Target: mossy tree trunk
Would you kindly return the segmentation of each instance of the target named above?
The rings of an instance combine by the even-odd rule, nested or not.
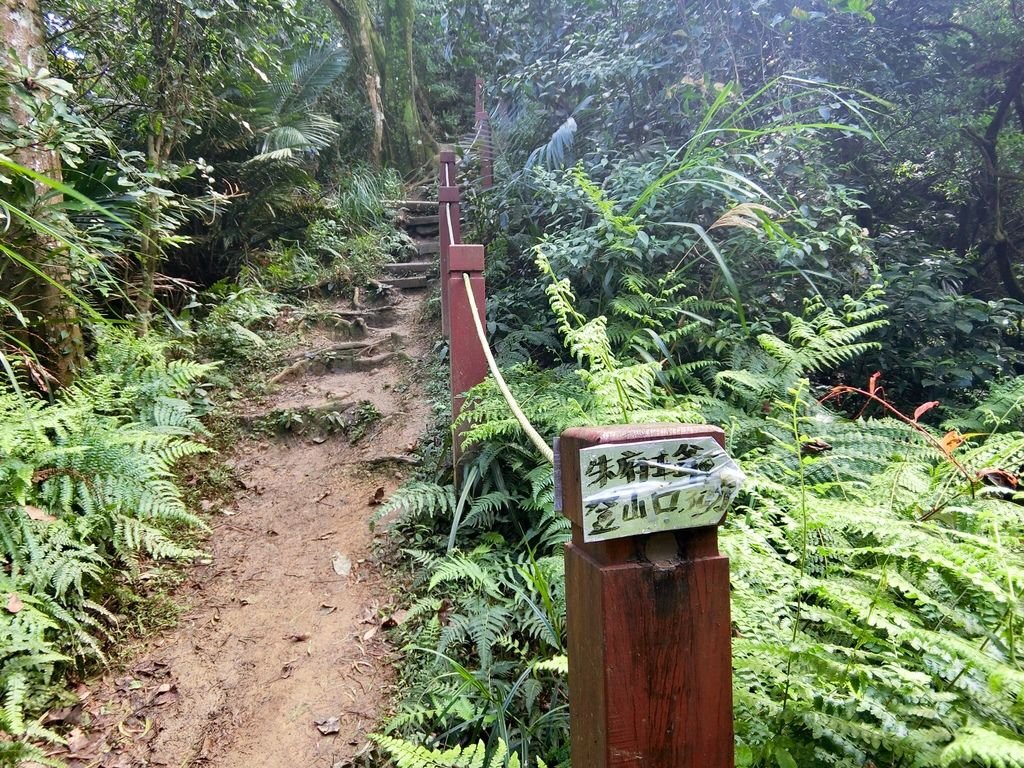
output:
[[[85,360],[82,330],[76,306],[68,293],[72,282],[70,255],[66,246],[57,239],[38,230],[30,234],[23,256],[37,267],[38,273],[25,268],[16,300],[30,324],[29,344],[40,361],[61,386],[69,384],[81,369]],[[42,18],[38,0],[3,0],[1,20],[4,48],[14,57],[7,65],[24,67],[29,73],[22,84],[13,87],[26,89],[24,94],[15,93],[7,106],[14,122],[21,127],[26,135],[31,136],[35,117],[29,105],[31,95],[31,74],[47,64]],[[59,182],[62,178],[60,159],[57,152],[33,141],[13,152],[13,160],[31,171]],[[46,219],[45,206],[61,202],[61,198],[44,182],[33,182],[34,193],[26,206],[36,218]]]
[[[367,0],[327,0],[329,6],[339,20],[348,38],[353,57],[363,76],[373,122],[370,158],[375,165],[387,161],[403,172],[413,171],[428,161],[433,154],[434,143],[422,118],[421,106],[418,102],[413,50],[413,26],[415,22],[415,0],[382,0],[382,30],[378,32]]]
[[[432,142],[423,123],[417,101],[417,88],[413,50],[413,27],[415,20],[415,0],[384,0],[383,57],[381,64],[384,86],[384,111],[388,129],[385,133],[387,156],[394,165],[404,171],[414,170],[428,162],[433,153]]]
[[[340,23],[349,41],[351,53],[362,77],[371,112],[373,124],[370,153],[370,160],[373,165],[379,166],[383,159],[383,141],[385,121],[381,93],[382,84],[378,61],[381,51],[381,45],[373,24],[373,18],[366,0],[327,0],[328,5]]]

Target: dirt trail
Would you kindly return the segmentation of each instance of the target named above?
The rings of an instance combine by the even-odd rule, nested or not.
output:
[[[344,435],[315,433],[241,442],[230,460],[242,489],[231,508],[211,511],[213,533],[208,545],[209,559],[193,569],[177,593],[189,609],[177,628],[152,641],[146,652],[118,676],[109,678],[84,701],[92,722],[73,732],[70,749],[60,756],[72,767],[135,768],[145,766],[232,768],[268,767],[341,768],[352,765],[382,714],[390,684],[389,653],[380,624],[389,616],[392,597],[372,561],[369,521],[374,511],[372,503],[399,485],[410,466],[401,459],[411,451],[427,423],[428,409],[408,361],[422,358],[430,347],[419,322],[424,298],[422,291],[395,292],[392,305],[367,312],[364,319],[345,329],[342,342],[324,332],[298,354],[267,401],[246,405],[242,418],[253,420],[284,413],[354,418],[358,402],[370,400],[381,415],[354,446]],[[360,344],[349,340],[353,332],[365,337]]]

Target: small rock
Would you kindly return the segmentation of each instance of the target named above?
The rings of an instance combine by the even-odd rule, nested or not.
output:
[[[332,561],[332,565],[335,572],[342,577],[346,577],[350,575],[352,568],[352,564],[351,560],[340,552],[336,552],[333,556]]]
[[[340,732],[340,718],[336,716],[314,721],[318,731],[324,735],[332,735]]]

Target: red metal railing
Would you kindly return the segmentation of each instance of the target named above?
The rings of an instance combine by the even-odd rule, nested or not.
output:
[[[648,529],[641,525],[606,540],[586,539],[586,514],[596,503],[583,497],[583,451],[622,458],[621,446],[709,439],[724,447],[724,433],[715,426],[636,424],[566,430],[560,440],[560,454],[553,454],[519,408],[489,351],[483,325],[485,314],[484,245],[462,243],[455,152],[441,152],[439,172],[439,220],[443,330],[449,341],[453,421],[462,412],[465,392],[485,379],[489,366],[512,412],[542,455],[555,465],[562,511],[572,522],[572,542],[566,548],[566,591],[570,681],[570,714],[573,764],[590,768],[622,768],[636,765],[669,768],[734,768],[728,560],[717,551],[717,524],[689,529],[687,509],[658,510],[675,514],[674,525]],[[483,105],[483,84],[478,78],[476,116],[482,187],[493,184],[490,129]],[[458,429],[452,437],[456,482],[460,480],[462,436]],[[620,498],[639,499],[644,483],[620,489]]]
[[[460,190],[456,180],[456,157],[454,152],[444,151],[440,156],[438,201],[442,314],[442,330],[449,343],[451,405],[453,422],[457,419],[462,409],[466,392],[486,379],[488,364],[475,330],[470,300],[465,289],[463,274],[468,275],[472,291],[472,298],[481,317],[486,317],[484,272],[485,254],[484,245],[463,243],[461,236],[461,220]],[[454,463],[457,473],[462,451],[461,431],[457,430],[453,438]]]
[[[464,275],[468,275],[474,302],[481,318],[486,317],[484,275],[485,253],[483,244],[463,244],[461,229],[461,197],[457,177],[457,159],[454,151],[441,151],[438,181],[440,265],[442,316],[442,331],[449,344],[452,417],[454,423],[461,411],[467,391],[485,379],[488,369],[485,353],[477,338]],[[493,163],[490,122],[484,103],[484,81],[478,77],[476,81],[475,137],[474,144],[479,150],[481,185],[485,190],[493,186]],[[452,442],[456,470],[461,456],[461,435],[457,430]]]

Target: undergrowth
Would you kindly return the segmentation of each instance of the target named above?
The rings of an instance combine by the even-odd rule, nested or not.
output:
[[[1024,602],[1024,509],[1015,485],[1024,457],[1024,383],[1010,380],[992,386],[969,410],[949,411],[942,427],[927,424],[932,404],[909,416],[885,399],[875,377],[864,390],[815,384],[873,348],[869,337],[885,320],[877,288],[834,309],[810,300],[802,316],[784,315],[781,334],[766,328],[711,348],[700,323],[684,326],[668,341],[651,325],[653,345],[615,345],[609,331],[617,321],[580,315],[569,283],[556,277],[541,248],[552,310],[576,366],[544,371],[522,364],[507,371],[509,383],[533,424],[550,439],[571,425],[623,422],[708,422],[726,427],[729,448],[749,478],[720,532],[720,548],[731,560],[736,761],[741,766],[931,767],[1024,766]],[[491,381],[473,390],[464,423],[473,454],[458,492],[449,478],[428,476],[397,491],[382,513],[398,515],[390,536],[405,558],[413,585],[408,617],[397,633],[405,644],[401,706],[376,740],[397,766],[569,765],[562,546],[568,537],[567,522],[554,512],[551,469],[532,449]],[[684,348],[705,353],[699,366],[671,353]],[[642,311],[617,300],[611,307],[618,314]]]
[[[110,662],[111,649],[124,638],[174,624],[176,613],[160,592],[174,582],[174,563],[186,563],[197,557],[207,527],[195,512],[204,499],[231,494],[232,478],[205,455],[228,442],[239,426],[228,415],[231,401],[262,392],[268,385],[250,372],[277,366],[284,350],[316,312],[305,300],[321,292],[340,293],[365,284],[385,259],[407,245],[378,203],[383,192],[395,197],[396,182],[388,175],[366,173],[336,193],[333,210],[340,218],[314,222],[301,243],[273,245],[273,259],[251,265],[233,282],[224,280],[203,293],[169,325],[177,342],[154,330],[144,336],[108,323],[97,324],[94,357],[77,381],[47,401],[13,383],[0,386],[0,546],[5,554],[0,574],[0,765],[16,765],[25,760],[46,762],[41,745],[61,742],[61,734],[41,724],[47,710],[70,702],[67,684]],[[309,425],[297,413],[272,414],[274,429],[342,431],[354,443],[371,438],[381,415],[365,400],[349,412],[331,411]],[[353,331],[348,322],[338,318],[337,332]]]
[[[0,690],[4,691],[0,722],[0,764],[16,764],[19,759],[41,758],[31,741],[59,741],[59,735],[41,725],[37,716],[60,697],[68,679],[104,660],[104,645],[118,628],[125,592],[132,594],[141,577],[154,561],[189,560],[198,553],[189,543],[190,531],[203,528],[203,522],[187,508],[173,474],[176,463],[208,450],[193,394],[214,366],[173,358],[167,345],[153,336],[138,340],[132,332],[103,330],[95,360],[76,384],[63,390],[51,404],[22,391],[0,391],[0,541],[6,557],[0,575]]]

